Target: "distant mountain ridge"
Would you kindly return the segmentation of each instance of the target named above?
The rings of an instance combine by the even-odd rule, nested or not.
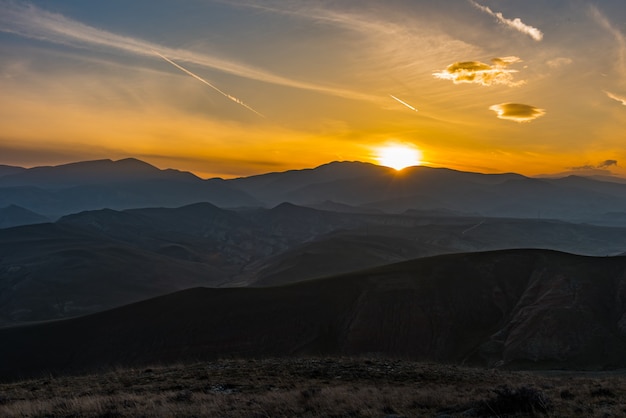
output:
[[[11,174],[0,175],[0,187],[32,186],[46,188],[55,188],[90,185],[95,184],[104,184],[114,182],[130,182],[146,180],[163,179],[191,181],[201,179],[191,173],[171,169],[161,170],[143,161],[133,158],[128,158],[115,161],[108,159],[78,162],[54,166],[44,166],[27,169]]]
[[[586,178],[540,179],[526,177],[515,173],[485,174],[422,166],[409,167],[399,172],[389,168],[358,162],[343,163],[335,162],[314,169],[262,175],[228,181],[261,201],[271,205],[286,201],[300,205],[319,206],[325,202],[393,213],[401,213],[408,210],[440,210],[503,217],[547,218],[588,221],[603,218],[606,212],[626,211],[626,184],[600,181]]]
[[[491,217],[547,218],[600,223],[626,225],[619,217],[605,215],[626,212],[626,183],[595,178],[574,176],[559,178],[532,178],[513,173],[485,174],[422,166],[408,167],[401,171],[362,162],[332,162],[315,168],[271,173],[227,180],[219,179],[203,180],[190,173],[176,170],[162,170],[136,159],[129,158],[120,161],[100,160],[26,169],[11,167],[0,172],[0,207],[13,204],[52,218],[81,211],[105,208],[122,209],[149,207],[176,207],[199,202],[208,202],[223,208],[246,207],[273,207],[284,202],[303,206],[335,208],[340,211],[402,213],[409,210],[467,213]]]
[[[65,215],[82,211],[107,208],[116,209],[123,209],[149,207],[176,207],[199,202],[210,202],[223,207],[258,206],[259,202],[244,192],[229,186],[221,179],[204,180],[190,173],[171,169],[162,170],[140,160],[130,158],[116,161],[108,160],[87,161],[56,166],[25,169],[12,174],[0,175],[0,206],[17,205],[53,219]]]

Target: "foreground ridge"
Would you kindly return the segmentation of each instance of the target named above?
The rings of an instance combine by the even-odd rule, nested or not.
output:
[[[502,371],[376,358],[308,358],[220,361],[104,371],[99,374],[44,378],[0,385],[0,415],[7,417],[35,416],[212,416],[235,417],[266,416],[342,416],[372,417],[395,416],[529,416],[546,412],[551,416],[620,416],[626,407],[626,377],[619,372],[589,373],[537,373]]]

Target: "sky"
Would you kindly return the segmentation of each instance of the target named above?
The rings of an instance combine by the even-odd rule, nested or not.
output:
[[[623,0],[527,0],[395,0],[381,1],[359,0],[233,0],[147,0],[92,2],[77,0],[31,1],[0,0],[0,164],[29,167],[99,159],[138,158],[160,167],[191,171],[202,177],[234,177],[318,166],[333,161],[376,161],[381,149],[394,143],[420,150],[423,165],[489,173],[516,172],[530,176],[555,173],[604,174],[626,176],[626,6]]]

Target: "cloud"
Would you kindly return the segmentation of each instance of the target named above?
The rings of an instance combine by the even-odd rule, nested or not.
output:
[[[468,0],[470,3],[480,10],[494,17],[502,24],[510,28],[518,31],[529,36],[536,41],[541,41],[543,38],[543,33],[538,29],[534,27],[524,24],[518,17],[512,20],[503,17],[502,13],[498,12],[493,12],[489,7],[481,5],[472,0]]]
[[[607,91],[604,91],[607,96],[612,99],[616,101],[621,103],[622,105],[626,106],[626,98]]]
[[[618,47],[617,51],[618,57],[617,61],[618,69],[622,77],[626,79],[626,36],[608,20],[608,18],[601,13],[597,7],[590,5],[590,11],[592,16],[600,26],[601,26],[610,33],[614,37]]]
[[[513,81],[513,74],[519,71],[506,68],[511,64],[522,61],[520,58],[513,56],[497,58],[491,60],[493,64],[491,65],[477,61],[456,62],[450,65],[444,70],[432,74],[435,78],[451,80],[456,84],[467,83],[474,83],[489,86],[496,84],[500,84],[514,87],[522,85],[526,81]]]
[[[587,170],[595,170],[596,168],[595,166],[588,164],[586,164],[586,165],[570,167],[568,167],[569,169],[578,171]]]
[[[607,168],[613,166],[617,166],[618,164],[617,160],[609,159],[598,164],[597,168]]]
[[[596,165],[589,164],[581,165],[582,166],[567,167],[571,170],[576,171],[585,171],[591,174],[595,173],[600,174],[610,173],[609,168],[614,166],[617,167],[618,165],[618,160],[608,159],[603,161]]]
[[[573,61],[572,59],[565,57],[560,57],[547,61],[547,65],[551,68],[558,68],[563,66],[570,65]]]
[[[534,107],[530,105],[514,103],[504,103],[490,106],[489,109],[497,113],[497,118],[521,122],[528,122],[542,116],[546,113],[545,110]]]
[[[57,13],[49,12],[32,5],[0,0],[0,32],[11,33],[24,37],[79,48],[103,48],[140,56],[155,56],[153,51],[158,51],[173,60],[185,62],[235,75],[241,77],[262,82],[322,93],[334,96],[359,100],[374,101],[379,99],[363,93],[296,80],[256,68],[231,60],[182,49],[175,49],[140,39],[121,35],[84,24]]]

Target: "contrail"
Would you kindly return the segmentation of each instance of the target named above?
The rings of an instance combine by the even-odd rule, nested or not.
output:
[[[481,222],[466,229],[467,230],[462,231],[462,235],[463,235],[472,230],[480,226],[486,222],[486,221],[484,218]]]
[[[392,95],[390,95],[390,97],[407,107],[412,110],[416,112],[418,112],[418,110],[414,107],[402,100]]]
[[[223,91],[214,85],[197,75],[186,69],[180,65],[169,59],[165,56],[158,52],[153,50],[152,52],[159,56],[182,71],[200,81],[218,92],[229,99],[240,105],[253,112],[259,116],[265,118],[265,116],[249,106],[239,99]]]

